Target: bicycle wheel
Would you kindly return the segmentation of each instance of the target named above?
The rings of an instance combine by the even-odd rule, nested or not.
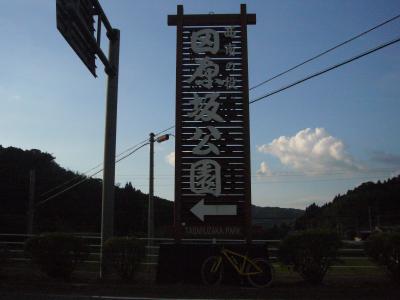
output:
[[[201,268],[201,274],[203,283],[207,285],[217,285],[221,282],[223,273],[223,268],[222,257],[220,256],[211,256],[204,260],[204,261]]]
[[[272,282],[274,275],[274,270],[272,266],[266,259],[262,258],[256,258],[251,260],[259,269],[260,267],[261,272],[254,274],[256,270],[255,271],[255,267],[251,264],[246,265],[246,273],[254,273],[247,275],[248,282],[253,286],[256,287],[268,287]]]

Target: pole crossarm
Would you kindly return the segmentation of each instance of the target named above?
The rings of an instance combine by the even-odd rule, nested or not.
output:
[[[210,14],[206,15],[202,14],[192,14],[190,15],[182,15],[183,25],[188,26],[202,26],[206,25],[209,26],[216,25],[214,26],[227,25],[236,25],[241,22],[241,14],[220,14],[216,15]],[[169,26],[176,26],[179,24],[180,20],[179,21],[180,16],[176,15],[168,15],[167,22]],[[256,14],[246,14],[245,22],[249,25],[253,25],[256,24]]]
[[[112,32],[113,30],[113,28],[107,18],[98,0],[92,0],[93,5],[95,8],[96,13],[100,16],[100,18],[104,25],[107,30],[107,32]]]
[[[82,33],[85,37],[94,53],[99,57],[105,68],[106,73],[111,76],[115,76],[117,71],[108,59],[101,48],[100,43],[101,22],[104,25],[108,33],[106,34],[110,41],[114,41],[119,38],[117,30],[112,27],[104,13],[98,1],[99,0],[91,0],[94,7],[93,15],[99,15],[98,21],[97,32],[97,39],[93,36],[84,20],[82,19],[74,5],[68,5],[67,8],[70,15],[73,16],[73,20],[77,23]]]

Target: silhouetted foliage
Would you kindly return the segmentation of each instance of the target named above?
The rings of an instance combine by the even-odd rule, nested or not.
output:
[[[88,255],[88,249],[83,239],[69,234],[61,233],[51,233],[47,234],[32,237],[25,242],[25,253],[32,261],[35,264],[40,268],[40,270],[49,276],[55,278],[60,278],[66,280],[68,280],[78,263],[82,262]]]
[[[119,275],[121,279],[127,281],[132,279],[136,272],[139,264],[142,260],[144,258],[145,252],[144,242],[136,238],[132,237],[115,237],[107,240],[104,246],[104,250],[105,260],[107,263],[107,268],[111,268]]]
[[[290,208],[270,207],[261,207],[252,205],[252,212],[253,224],[256,225],[261,226],[265,229],[270,229],[276,227],[280,227],[282,224],[291,225],[295,222],[297,218],[304,214],[304,210]]]
[[[400,232],[384,232],[380,233],[375,233],[369,237],[365,244],[365,250],[368,255],[375,261],[380,264],[386,266],[386,267],[390,274],[396,281],[400,282]]]
[[[29,170],[36,169],[36,184],[35,203],[38,203],[80,181],[88,179],[72,189],[37,207],[35,214],[35,232],[100,232],[101,212],[101,203],[102,181],[98,179],[89,178],[60,167],[54,160],[52,155],[36,150],[23,150],[11,147],[6,148],[0,147],[0,232],[7,233],[24,233],[26,229],[26,214],[28,205],[29,187]],[[129,181],[124,187],[115,186],[115,235],[144,234],[146,230],[147,207],[148,196],[132,186]],[[173,226],[173,203],[155,196],[155,220],[156,232],[161,231],[164,227]]]
[[[343,237],[352,238],[355,234],[361,230],[367,230],[376,226],[388,226],[399,225],[400,215],[400,202],[397,200],[400,199],[400,175],[382,182],[378,181],[377,183],[368,182],[364,183],[352,190],[350,190],[344,195],[339,195],[335,196],[332,202],[317,207],[315,203],[306,208],[304,215],[298,218],[295,225],[295,229],[320,228],[328,228],[340,232]]]
[[[88,179],[72,189],[37,207],[35,214],[35,232],[100,232],[101,202],[102,180],[89,178],[83,175],[67,170],[59,166],[52,155],[38,150],[23,150],[12,147],[4,148],[0,146],[0,232],[7,233],[26,233],[26,214],[28,205],[29,189],[29,170],[36,169],[36,184],[35,203],[38,203],[85,179]],[[133,183],[129,182],[122,187],[115,186],[115,234],[123,236],[131,235],[142,236],[146,235],[147,223],[148,195],[135,188]],[[263,232],[259,238],[281,238],[287,233],[286,224],[291,225],[297,217],[303,214],[302,210],[273,207],[264,207],[252,206],[253,223],[262,228]],[[173,202],[154,196],[155,229],[158,236],[172,236],[173,212]]]
[[[285,223],[281,223],[280,225],[275,224],[270,228],[264,229],[260,232],[257,231],[253,233],[252,237],[256,239],[277,240],[282,239],[292,230],[292,226],[289,225]]]
[[[304,278],[308,282],[316,284],[321,283],[328,269],[337,258],[338,256],[338,251],[341,246],[341,241],[338,235],[334,232],[318,229],[312,229],[304,231],[297,232],[287,236],[281,243],[279,250],[279,258],[282,263],[290,266]]]

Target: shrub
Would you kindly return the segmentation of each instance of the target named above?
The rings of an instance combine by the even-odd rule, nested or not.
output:
[[[365,250],[368,256],[370,256],[373,260],[382,265],[386,266],[389,273],[395,280],[400,281],[400,232],[388,232],[386,233],[378,233],[371,235],[368,239],[365,244]]]
[[[144,243],[138,239],[133,237],[115,237],[106,241],[104,247],[104,260],[106,264],[106,267],[111,267],[118,275],[122,279],[126,281],[132,279],[137,269],[138,265],[141,261],[145,254],[145,250]]]
[[[54,278],[61,278],[65,280],[69,279],[77,264],[87,258],[88,254],[87,247],[83,239],[69,234],[61,233],[50,233],[32,237],[25,242],[25,254],[47,275]]]
[[[297,272],[307,281],[311,283],[317,284],[321,283],[328,269],[334,261],[337,261],[338,251],[341,246],[341,241],[338,235],[334,232],[323,230],[315,230],[313,229],[299,232],[289,235],[282,241],[279,251],[279,258],[282,263],[290,266]]]

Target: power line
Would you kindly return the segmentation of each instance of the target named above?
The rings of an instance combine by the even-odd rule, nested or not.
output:
[[[35,204],[35,207],[37,207],[44,204],[50,200],[70,190],[84,182],[88,180],[99,173],[103,171],[103,168],[95,173],[72,185],[65,189],[47,198],[46,199]]]
[[[294,86],[304,82],[308,80],[321,75],[342,66],[359,59],[365,56],[396,43],[400,41],[400,37],[393,40],[388,42],[387,42],[367,51],[355,56],[340,63],[336,64],[321,71],[317,72],[297,81],[278,89],[259,97],[254,99],[249,102],[251,104],[278,93],[283,91]]]
[[[350,180],[364,180],[368,179],[373,180],[381,180],[383,179],[379,179],[378,175],[373,176],[371,175],[369,176],[360,176],[332,178],[325,178],[321,179],[319,178],[314,178],[302,180],[303,179],[285,180],[280,180],[276,181],[274,180],[270,180],[252,181],[251,184],[253,185],[266,184],[287,183],[292,183],[323,182],[337,181]],[[161,184],[157,184],[157,187],[168,187],[173,186],[173,184],[163,183]],[[133,187],[137,188],[144,187],[148,187],[148,184],[134,184]]]
[[[362,36],[387,24],[399,18],[400,14],[395,16],[347,40],[335,46],[328,49],[317,55],[298,64],[293,67],[278,74],[250,88],[249,90],[252,90],[289,72],[301,66],[326,54]],[[397,40],[391,42],[386,45],[381,45],[376,48],[366,52],[361,55],[352,58],[347,61],[341,63],[322,71],[316,73],[303,79],[293,83],[289,85],[279,89],[260,97],[250,101],[250,104],[275,94],[279,92],[301,83],[312,78],[323,74],[329,71],[376,51],[392,44],[399,41]],[[76,179],[80,178],[94,170],[103,165],[103,163],[101,163],[77,176],[41,194],[40,196],[43,196],[72,182]],[[117,158],[133,149],[147,140],[147,138],[139,143],[125,150],[116,156]],[[155,135],[159,135],[169,130],[174,128],[176,126],[170,126]],[[96,173],[97,175],[100,171]]]
[[[275,171],[270,174],[266,174],[262,177],[270,177],[293,176],[319,176],[342,175],[351,175],[355,173],[358,174],[362,174],[367,173],[371,174],[382,173],[390,173],[398,171],[398,168],[380,168],[376,169],[361,169],[355,170],[341,169],[343,170],[338,169],[337,171],[324,172],[306,173],[298,171],[299,172],[293,171]],[[129,177],[127,176],[136,177],[143,177],[148,178],[148,174],[130,173],[125,173],[123,174],[116,174],[116,176],[123,177]],[[154,177],[173,177],[173,174],[159,174]],[[255,172],[250,175],[256,177],[262,174]]]
[[[316,179],[294,180],[283,180],[275,181],[271,180],[271,181],[266,180],[255,182],[254,181],[250,184],[256,184],[275,183],[298,183],[317,182],[326,182],[333,181],[352,180],[358,180],[373,179],[380,180],[377,175],[373,176],[365,176],[351,177],[331,178],[326,178],[322,179],[314,178]]]
[[[174,126],[176,125],[173,125],[155,134],[155,138],[156,137],[162,134],[163,133],[164,133],[176,127]]]
[[[66,185],[83,176],[86,175],[92,171],[103,165],[103,163],[101,163],[86,171],[82,174],[80,174],[65,182],[41,194],[40,196],[43,196]],[[130,147],[125,150],[117,155],[116,158],[128,152],[142,144],[148,141],[148,139],[147,138],[133,146]],[[103,168],[95,173],[84,179],[80,181],[66,189],[64,191],[67,191],[87,180],[87,179],[92,177],[103,171]],[[169,130],[170,130],[176,126],[171,126],[155,134],[155,138],[156,137]],[[128,157],[135,152],[136,152],[136,149],[124,156],[116,160],[116,163]],[[53,197],[53,198],[63,192],[62,190],[60,193],[56,193],[54,197],[52,196],[45,200],[50,200],[49,198]],[[143,145],[139,147],[139,149],[145,145],[149,144],[147,143]]]
[[[138,150],[145,146],[149,144],[149,142],[148,144],[147,142],[143,144],[137,148],[130,152],[126,155],[122,157],[117,160],[116,159],[116,163],[117,163],[128,157],[134,153]]]
[[[302,79],[294,82],[290,84],[278,89],[249,101],[249,105],[263,99],[271,96],[290,88],[301,83],[318,76],[328,72],[332,70],[342,66],[359,59],[365,56],[382,49],[386,47],[396,43],[400,41],[400,38],[396,38],[396,39],[380,45],[376,47],[342,62],[327,68],[321,71],[317,72]],[[169,127],[168,126],[168,130],[176,127],[173,125]]]
[[[248,103],[251,104],[266,98],[283,91],[301,83],[318,76],[328,72],[342,66],[359,59],[365,56],[396,43],[400,41],[400,38],[396,38],[396,39],[380,45],[376,47],[342,62],[315,73],[276,90],[264,95],[254,99]],[[169,127],[156,134],[158,135],[176,127],[173,125]],[[87,180],[87,178],[75,184],[63,191],[69,190],[82,182]],[[133,152],[116,161],[118,162],[136,152],[135,149]],[[45,200],[46,202],[51,199],[63,192],[62,191],[54,195]],[[91,177],[101,172],[103,169],[90,176]],[[93,170],[99,166],[96,166],[90,170]],[[143,142],[148,140],[146,138]],[[141,146],[142,148],[145,144]],[[38,203],[45,202],[43,201]],[[123,151],[126,152],[127,150]]]
[[[103,163],[99,163],[99,164],[92,168],[74,177],[69,180],[65,181],[65,182],[60,184],[41,194],[39,195],[42,196],[43,196],[52,192],[72,182],[77,179],[82,177],[82,176],[86,175],[91,172],[100,167],[104,164]],[[137,144],[126,149],[122,152],[117,155],[116,158],[124,154],[138,146],[147,141],[147,139],[137,143]],[[101,172],[103,170],[102,168]]]
[[[103,169],[102,169],[76,183],[69,187],[47,198],[46,199],[35,204],[36,207],[44,204],[50,200],[70,190],[84,182],[103,171]],[[148,144],[149,143],[145,143],[133,150],[129,153],[123,157],[122,157],[115,162],[117,163],[133,154],[134,153]]]
[[[249,89],[250,91],[259,87],[275,79],[296,69],[330,52],[351,42],[387,24],[399,18],[400,14],[383,22],[363,32],[356,35],[351,38],[340,43],[335,46],[328,49],[324,51],[319,54],[312,57],[288,69],[269,78],[254,86]]]

